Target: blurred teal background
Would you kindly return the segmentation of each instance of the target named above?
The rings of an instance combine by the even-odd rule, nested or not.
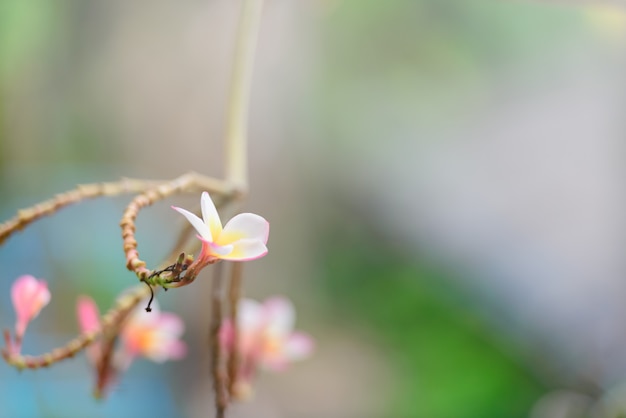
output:
[[[271,220],[270,255],[246,266],[246,295],[260,299],[276,294],[287,294],[298,306],[297,328],[313,334],[318,345],[314,357],[279,375],[262,374],[252,402],[231,407],[229,417],[432,418],[606,418],[623,416],[626,339],[624,296],[624,142],[626,13],[620,3],[434,0],[274,0],[266,2],[253,85],[250,127],[251,192],[246,208]],[[82,1],[1,0],[0,11],[0,216],[7,220],[19,209],[82,183],[130,177],[168,179],[191,170],[221,177],[223,124],[238,8],[235,1]],[[189,356],[183,361],[161,365],[137,360],[105,403],[91,399],[91,372],[83,356],[46,370],[18,372],[0,363],[0,417],[201,417],[213,415],[206,340],[209,318],[209,274],[189,287],[158,295],[160,304],[186,319]],[[0,251],[1,327],[14,325],[9,286],[18,275],[29,273],[49,281],[53,301],[29,327],[24,348],[27,353],[41,353],[70,339],[77,328],[73,307],[78,294],[92,294],[103,311],[134,278],[125,268],[118,222],[128,198],[92,201],[65,210],[13,237]],[[165,202],[141,213],[138,225],[139,252],[152,266],[162,260],[182,223]],[[177,204],[191,206],[198,196],[176,199]]]

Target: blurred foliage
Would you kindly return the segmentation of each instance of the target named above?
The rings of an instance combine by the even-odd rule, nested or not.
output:
[[[373,0],[341,0],[327,21],[324,32],[326,41],[324,45],[331,56],[329,71],[338,76],[347,76],[351,78],[371,74],[376,76],[399,65],[409,65],[414,75],[419,74],[444,81],[449,80],[450,76],[463,77],[477,75],[476,69],[483,73],[502,65],[516,65],[532,56],[559,45],[564,41],[580,35],[583,14],[580,8],[564,5],[533,2],[508,2],[449,0],[395,0],[384,2]]]
[[[429,127],[439,132],[451,124],[459,124],[475,109],[497,91],[498,81],[511,72],[521,73],[523,77],[541,77],[542,71],[527,70],[529,66],[545,66],[564,43],[574,44],[585,33],[581,30],[586,24],[583,8],[543,2],[507,2],[452,0],[394,0],[382,2],[374,0],[340,0],[324,23],[322,45],[324,62],[316,91],[319,103],[323,103],[321,125],[328,131],[322,136],[330,139],[334,146],[352,147],[356,143],[379,143],[396,131],[400,137],[412,132],[411,140],[434,140],[427,135],[415,136]]]
[[[109,120],[106,106],[102,105],[102,100],[93,100],[89,95],[98,88],[90,82],[92,60],[97,59],[101,30],[107,17],[105,13],[98,15],[100,3],[70,0],[53,3],[38,0],[3,0],[0,4],[0,165],[11,152],[18,154],[17,159],[47,163],[109,163],[120,159],[117,150],[120,144],[113,132],[115,124]],[[33,121],[34,127],[25,128],[26,121]],[[41,143],[53,145],[43,149]],[[15,145],[17,141],[21,143],[19,148]]]
[[[341,225],[330,225],[326,231],[331,235],[324,238],[326,252],[321,255],[323,269],[321,273],[326,297],[330,299],[332,310],[329,315],[346,319],[350,324],[359,323],[377,333],[379,341],[399,378],[398,390],[389,402],[389,416],[398,417],[451,418],[526,417],[535,400],[544,392],[545,388],[509,347],[503,347],[492,331],[482,323],[480,313],[475,308],[477,300],[465,294],[457,282],[447,275],[444,269],[425,259],[416,259],[398,248],[389,239],[370,227],[372,223],[356,217],[353,210],[332,218],[343,220]]]
[[[55,21],[56,14],[54,10],[58,10],[58,4],[40,0],[3,0],[0,4],[0,80],[4,79],[18,71],[24,63],[35,55],[43,53],[44,45],[50,34],[49,30]]]
[[[501,80],[514,74],[518,77],[540,77],[557,50],[587,35],[583,29],[586,24],[583,8],[542,2],[506,2],[450,0],[424,0],[408,1],[345,0],[337,2],[332,14],[325,23],[323,45],[326,56],[318,89],[322,134],[333,145],[329,157],[349,151],[353,146],[369,147],[371,158],[377,158],[388,141],[399,138],[405,141],[435,141],[446,126],[460,123],[484,100],[497,93]],[[479,309],[480,300],[464,291],[462,284],[467,278],[455,277],[437,262],[424,256],[416,259],[404,245],[372,227],[374,213],[359,218],[352,205],[343,210],[330,216],[321,256],[325,296],[331,301],[333,317],[344,317],[349,324],[356,322],[377,333],[379,345],[385,348],[388,361],[393,364],[401,382],[389,403],[388,416],[403,417],[446,418],[525,417],[546,388],[522,358],[520,347],[512,347],[504,335],[498,335],[483,320],[486,309]]]

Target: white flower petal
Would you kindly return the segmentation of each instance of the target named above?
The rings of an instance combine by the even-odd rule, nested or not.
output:
[[[227,255],[231,253],[233,251],[234,247],[233,245],[225,245],[223,246],[212,243],[210,243],[211,255],[212,255],[218,258],[222,258]]]
[[[258,215],[250,213],[243,213],[235,216],[230,220],[227,223],[218,239],[221,244],[228,244],[241,239],[259,240],[264,244],[266,244],[269,236],[269,223],[262,217]]]
[[[233,243],[226,247],[232,247],[232,251],[224,255],[219,255],[220,259],[233,261],[247,261],[256,259],[262,257],[267,254],[268,250],[264,243],[255,239],[242,239]]]
[[[174,339],[178,338],[184,333],[185,325],[181,318],[177,315],[169,312],[165,312],[159,314],[158,321],[158,326],[157,330],[158,334],[162,335],[167,338]],[[149,313],[154,314],[154,311]]]
[[[253,299],[243,298],[238,302],[238,312],[237,323],[239,330],[242,334],[255,333],[259,330],[263,323],[263,308],[261,304]]]
[[[203,219],[205,224],[209,226],[212,236],[216,239],[221,234],[222,230],[222,226],[220,218],[216,208],[208,192],[202,192],[201,201],[201,208]]]
[[[209,226],[204,223],[204,221],[194,214],[182,208],[172,206],[172,208],[182,214],[192,225],[203,239],[212,243],[213,239]]]
[[[143,300],[130,315],[121,332],[122,351],[130,358],[140,355],[161,363],[166,360],[179,358],[185,354],[186,346],[179,338],[184,331],[184,323],[178,316],[172,313],[162,313],[154,300],[152,312],[146,312],[144,306],[147,301]]]
[[[264,311],[264,317],[266,322],[266,326],[269,333],[276,336],[285,336],[291,333],[294,327],[295,321],[295,309],[291,301],[283,297],[273,297],[265,301],[263,305]]]
[[[187,345],[184,341],[176,340],[173,341],[169,341],[166,345],[164,352],[165,351],[166,356],[165,360],[179,360],[187,355]]]
[[[312,338],[308,335],[303,333],[292,333],[288,338],[285,344],[284,350],[284,354],[286,358],[290,361],[296,361],[304,359],[310,356],[314,348],[314,342]]]

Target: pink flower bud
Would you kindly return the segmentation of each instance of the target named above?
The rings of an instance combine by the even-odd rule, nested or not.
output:
[[[76,311],[80,329],[82,333],[92,332],[100,329],[100,316],[98,308],[93,299],[87,296],[80,296],[77,303],[77,307]],[[86,350],[87,357],[92,365],[97,365],[100,359],[100,354],[101,350],[99,340],[91,344]]]
[[[45,281],[37,279],[29,275],[25,275],[18,278],[14,283],[11,290],[11,296],[17,317],[15,328],[17,341],[21,340],[27,327],[28,323],[38,315],[41,309],[49,303],[51,296]]]

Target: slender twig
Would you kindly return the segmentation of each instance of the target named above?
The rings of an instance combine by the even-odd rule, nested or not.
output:
[[[135,236],[135,222],[139,212],[143,208],[151,205],[158,201],[183,192],[194,192],[202,190],[207,190],[231,199],[237,197],[237,191],[226,182],[201,176],[195,173],[188,173],[176,179],[161,184],[137,196],[128,204],[120,222],[123,240],[123,248],[126,255],[126,267],[135,273],[141,282],[152,278],[151,284],[167,285],[167,278],[161,282],[154,276],[155,271],[147,268],[145,262],[139,258]],[[171,273],[166,276],[171,277]]]
[[[237,376],[241,361],[239,350],[239,330],[237,325],[238,321],[238,303],[241,296],[241,292],[243,272],[243,263],[235,262],[232,266],[229,293],[229,302],[231,323],[233,324],[233,349],[228,358],[228,389],[231,396],[234,396],[234,386],[237,380]]]
[[[223,298],[224,300],[223,289],[223,264],[221,262],[215,266],[211,292],[211,320],[209,332],[209,343],[211,350],[211,368],[215,395],[216,417],[223,418],[224,416],[228,401],[226,390],[226,375],[223,369],[223,355],[219,335],[222,322]]]
[[[58,194],[52,198],[25,209],[19,210],[16,216],[0,225],[0,245],[16,232],[45,216],[51,215],[65,207],[82,201],[82,200],[104,196],[113,196],[131,193],[139,193],[149,189],[161,182],[132,179],[123,179],[117,182],[96,183],[80,185],[73,189],[63,193]]]

